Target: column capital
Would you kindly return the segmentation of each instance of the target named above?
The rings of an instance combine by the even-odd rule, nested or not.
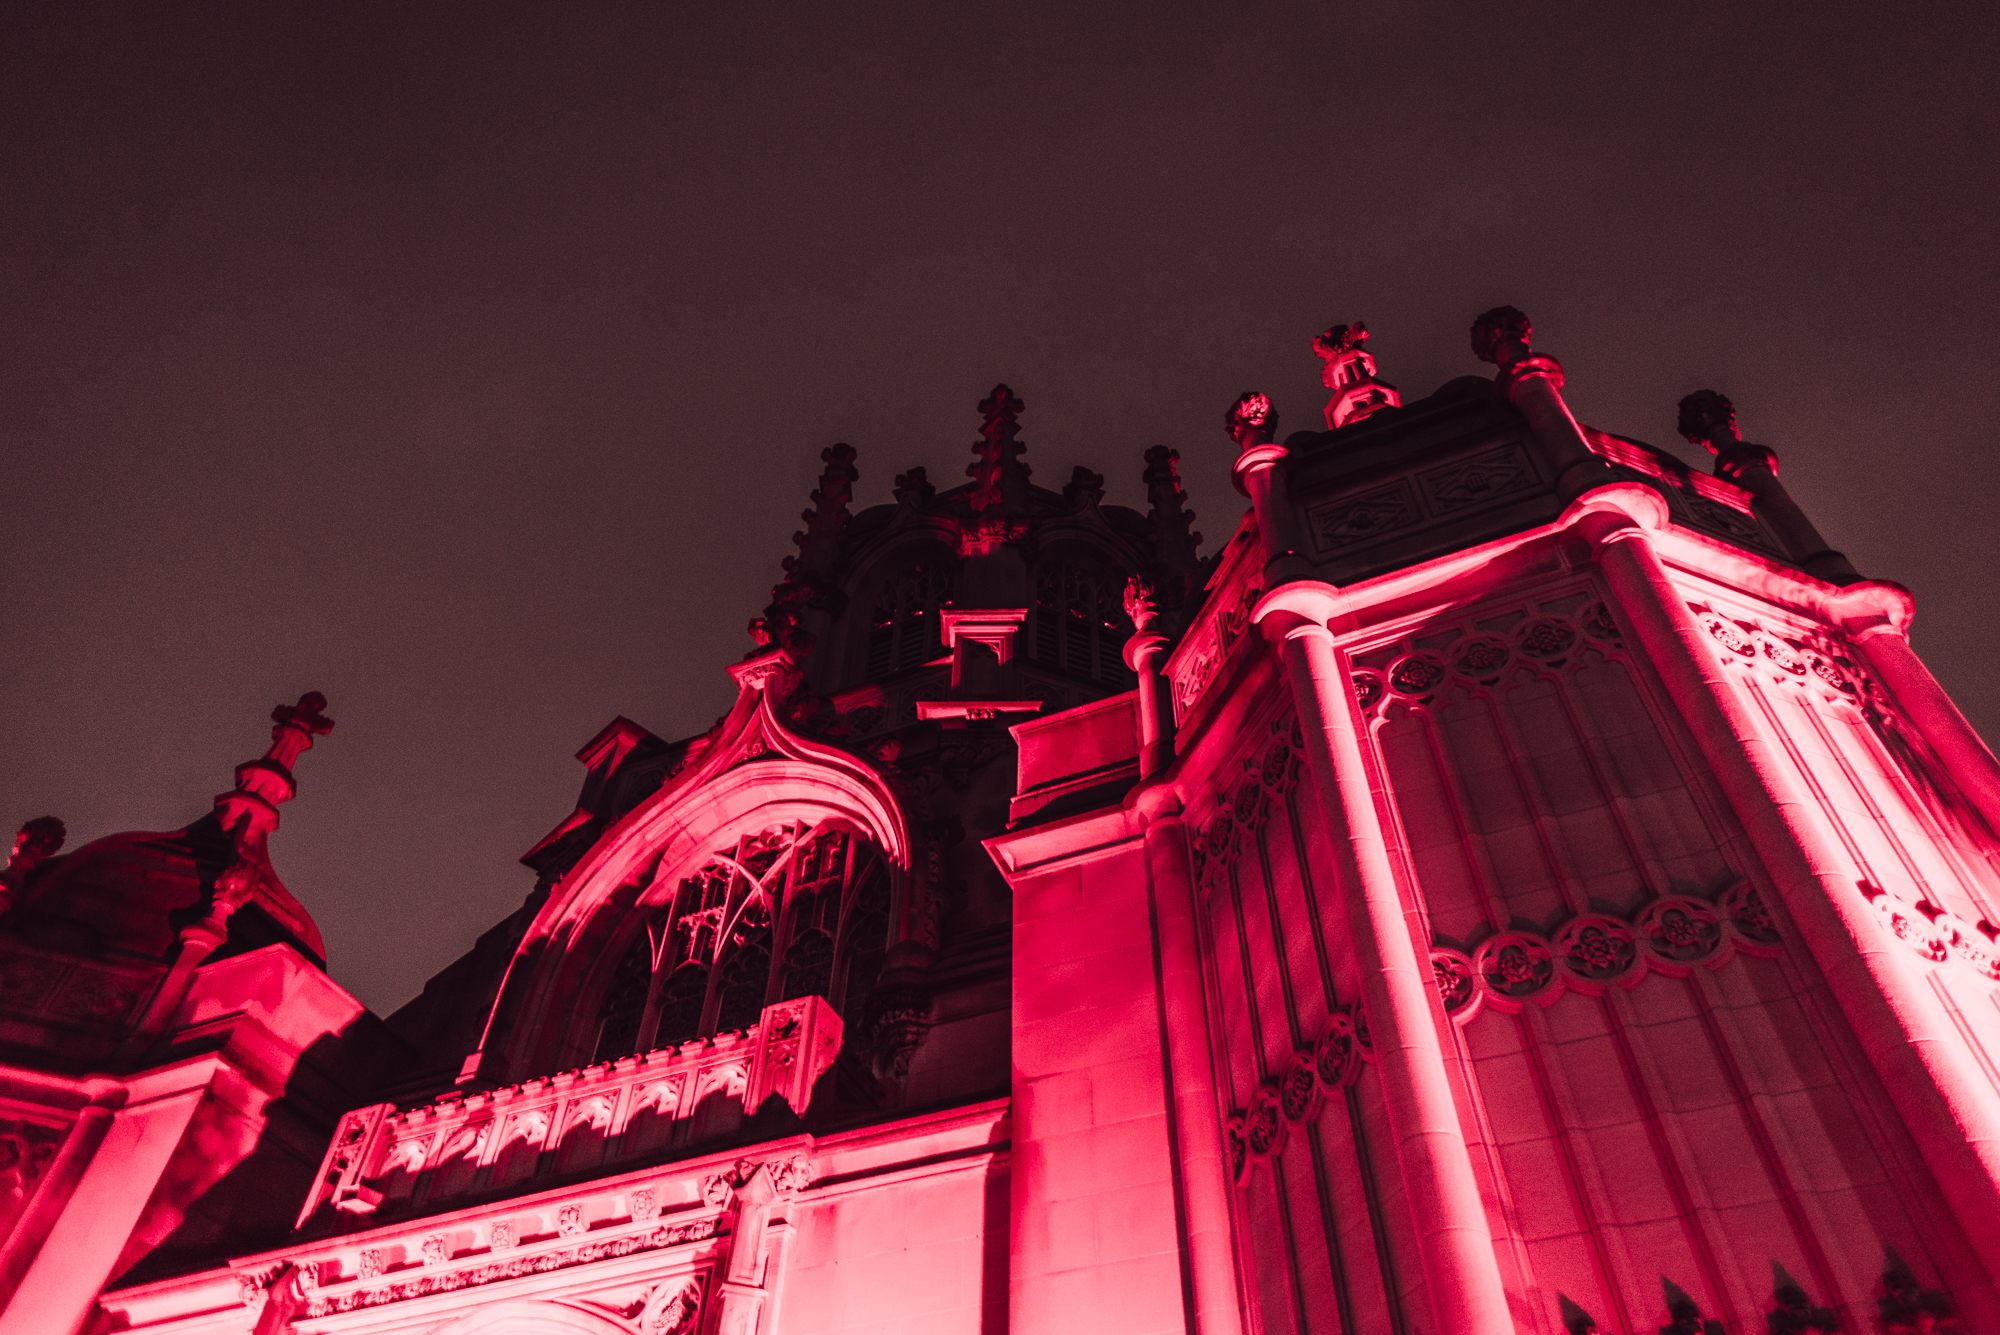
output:
[[[1846,634],[1858,642],[1884,634],[1906,637],[1914,615],[1914,597],[1907,588],[1893,582],[1870,580],[1845,586],[1825,599],[1825,614]]]
[[[1558,527],[1575,530],[1593,542],[1606,542],[1646,536],[1668,526],[1670,518],[1667,502],[1658,490],[1642,482],[1628,480],[1611,483],[1588,490],[1571,502],[1558,520]]]
[[[1242,449],[1232,467],[1232,479],[1237,489],[1245,495],[1249,495],[1249,482],[1254,477],[1268,472],[1288,457],[1288,451],[1282,444],[1267,442]]]
[[[1322,580],[1295,579],[1280,584],[1266,592],[1252,609],[1251,620],[1273,642],[1305,637],[1332,639],[1332,625],[1350,613],[1348,598],[1343,591]]]
[[[1125,799],[1125,805],[1140,817],[1146,827],[1181,825],[1185,807],[1173,783],[1153,782],[1136,787]]]
[[[1124,643],[1122,656],[1126,666],[1136,673],[1148,671],[1172,643],[1171,637],[1156,631],[1142,630],[1129,637]]]

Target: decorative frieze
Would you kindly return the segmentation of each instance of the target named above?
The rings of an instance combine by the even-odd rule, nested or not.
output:
[[[640,1121],[672,1127],[693,1115],[694,1108],[717,1089],[735,1090],[747,1117],[773,1095],[803,1113],[814,1085],[839,1053],[841,1020],[821,997],[811,996],[773,1003],[751,1029],[484,1092],[454,1093],[410,1109],[380,1104],[350,1111],[338,1123],[318,1177],[298,1219],[301,1226],[327,1204],[348,1213],[373,1214],[392,1191],[405,1198],[441,1199],[476,1189],[503,1164],[518,1164],[521,1152],[531,1157],[527,1177],[572,1134],[602,1140],[607,1163],[658,1145],[658,1130],[628,1147],[624,1138]]]
[[[1735,670],[1755,673],[1768,682],[1806,690],[1824,699],[1864,703],[1877,707],[1885,703],[1866,676],[1830,641],[1789,636],[1772,630],[1754,620],[1728,614],[1706,603],[1689,603],[1690,611],[1719,647],[1721,660]]]
[[[1452,685],[1474,690],[1496,686],[1511,664],[1560,669],[1585,645],[1609,649],[1622,647],[1621,633],[1604,603],[1594,600],[1530,608],[1514,615],[1511,630],[1494,629],[1494,624],[1507,618],[1485,618],[1480,626],[1470,627],[1443,649],[1421,648],[1368,656],[1353,671],[1357,701],[1365,715],[1391,700],[1406,705],[1426,705]]]
[[[1898,899],[1881,889],[1864,883],[1861,888],[1893,936],[1932,965],[1951,964],[1965,969],[1984,982],[2000,982],[2000,943],[1991,924],[1970,925],[1939,907],[1926,902],[1914,904]]]
[[[705,1241],[717,1235],[718,1219],[712,1216],[652,1228],[624,1236],[529,1253],[460,1268],[424,1268],[421,1272],[374,1287],[367,1282],[381,1275],[381,1258],[375,1250],[363,1251],[359,1282],[330,1293],[324,1290],[305,1303],[305,1315],[315,1318],[557,1270],[604,1260]],[[659,1328],[675,1332],[673,1326]]]
[[[1444,945],[1433,946],[1431,957],[1440,999],[1448,1016],[1463,1024],[1488,1005],[1500,1013],[1519,1013],[1529,1005],[1548,1006],[1569,989],[1588,996],[1601,995],[1612,986],[1633,987],[1649,972],[1683,978],[1696,966],[1719,968],[1738,951],[1761,957],[1776,956],[1780,938],[1756,887],[1741,881],[1712,903],[1686,896],[1664,896],[1650,902],[1630,922],[1601,913],[1581,913],[1566,921],[1551,937],[1516,929],[1497,933],[1469,953]]]
[[[1246,1110],[1228,1119],[1224,1138],[1235,1180],[1244,1181],[1256,1164],[1283,1152],[1291,1124],[1305,1123],[1317,1117],[1327,1097],[1357,1080],[1362,1062],[1373,1055],[1356,1010],[1337,1009],[1329,1015],[1312,1049],[1295,1052],[1282,1071],[1256,1090]]]

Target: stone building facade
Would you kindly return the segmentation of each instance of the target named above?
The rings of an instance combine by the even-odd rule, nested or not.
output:
[[[619,717],[583,747],[579,802],[525,857],[534,891],[396,1015],[377,1019],[326,974],[317,928],[274,870],[271,840],[302,754],[333,727],[317,695],[274,711],[272,743],[198,821],[172,833],[111,835],[64,854],[60,821],[28,823],[0,883],[0,1334],[822,1335],[1077,1332],[1728,1334],[2000,1329],[2000,766],[1909,649],[1910,595],[1859,575],[1813,528],[1719,394],[1688,395],[1677,425],[1714,469],[1576,422],[1523,314],[1501,307],[1475,322],[1472,350],[1494,369],[1408,403],[1379,374],[1360,324],[1315,339],[1330,394],[1322,428],[1280,438],[1269,398],[1246,393],[1225,419],[1248,512],[1205,557],[1169,450],[1146,452],[1144,511],[1106,504],[1103,478],[1079,467],[1058,491],[1032,482],[1014,393],[994,388],[965,483],[941,491],[918,469],[896,477],[893,503],[855,510],[856,453],[834,445],[723,719],[676,742]]]

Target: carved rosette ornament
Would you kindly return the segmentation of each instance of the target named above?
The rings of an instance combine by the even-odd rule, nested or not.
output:
[[[1357,705],[1364,714],[1370,712],[1383,699],[1385,694],[1383,680],[1379,674],[1369,671],[1356,671],[1353,675],[1353,682]]]
[[[1738,883],[1725,892],[1716,904],[1736,933],[1738,948],[1767,958],[1776,956],[1781,939],[1775,920],[1757,888],[1746,881]]]
[[[1280,1092],[1275,1084],[1267,1083],[1257,1089],[1244,1116],[1245,1135],[1253,1159],[1268,1159],[1282,1152],[1288,1133]]]
[[[1540,617],[1527,622],[1516,638],[1521,651],[1527,657],[1559,666],[1577,642],[1577,633],[1566,621],[1551,617]]]
[[[1224,1142],[1230,1161],[1232,1179],[1240,1183],[1247,1178],[1250,1164],[1248,1136],[1244,1116],[1236,1115],[1228,1119],[1224,1128]]]
[[[1482,994],[1477,982],[1478,974],[1472,959],[1461,951],[1446,947],[1434,947],[1430,953],[1434,983],[1447,1016],[1461,1022],[1469,1020],[1478,1008]]]
[[[1293,1122],[1301,1122],[1309,1119],[1318,1111],[1321,1095],[1316,1075],[1315,1055],[1310,1052],[1296,1052],[1278,1081],[1279,1108],[1286,1119]]]
[[[1581,914],[1567,922],[1555,937],[1555,951],[1565,970],[1568,984],[1585,995],[1601,995],[1609,985],[1620,984],[1629,986],[1638,980],[1639,948],[1631,928],[1617,919],[1601,914]]]
[[[1507,932],[1488,939],[1473,955],[1473,966],[1478,985],[1487,1002],[1505,1013],[1518,1013],[1529,1000],[1545,1005],[1554,1000],[1559,991],[1550,986],[1555,976],[1555,964],[1550,944],[1541,937],[1526,932]]]
[[[1354,1013],[1346,1009],[1336,1009],[1329,1015],[1313,1053],[1313,1064],[1318,1078],[1326,1091],[1333,1092],[1352,1084],[1358,1077],[1364,1053],[1363,1046],[1354,1021]]]
[[[1509,646],[1497,637],[1489,635],[1475,635],[1461,641],[1452,649],[1450,654],[1453,670],[1462,676],[1482,685],[1489,685],[1497,681],[1511,654]]]
[[[686,1335],[694,1330],[702,1308],[702,1287],[699,1278],[691,1278],[685,1281],[662,1284],[653,1291],[640,1313],[636,1325],[643,1335]]]
[[[1419,652],[1404,656],[1391,666],[1387,678],[1388,688],[1398,696],[1421,702],[1428,699],[1443,684],[1448,674],[1444,662],[1432,653]]]
[[[1723,944],[1723,926],[1713,907],[1700,901],[1680,896],[1667,896],[1654,901],[1644,910],[1635,924],[1639,937],[1651,956],[1653,966],[1669,976],[1684,976],[1690,966],[1713,957]]]

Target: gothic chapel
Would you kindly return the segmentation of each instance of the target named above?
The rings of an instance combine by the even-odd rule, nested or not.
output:
[[[1404,403],[1352,323],[1314,339],[1330,396],[1322,423],[1281,437],[1269,399],[1245,393],[1225,418],[1247,513],[1204,555],[1168,448],[1144,454],[1145,511],[1105,503],[1103,478],[1079,467],[1058,490],[1032,482],[1015,394],[988,395],[968,482],[941,490],[917,468],[895,477],[892,503],[855,509],[856,452],[834,445],[721,720],[674,741],[620,716],[582,746],[580,798],[524,856],[534,889],[396,1015],[374,1017],[327,973],[311,897],[283,885],[280,812],[334,726],[318,694],[275,710],[269,747],[190,825],[65,846],[59,819],[26,823],[0,881],[0,1335],[1512,1335],[1896,1335],[2000,1330],[2000,765],[1909,648],[1910,594],[1859,574],[1820,535],[1716,392],[1682,399],[1677,428],[1713,469],[1576,421],[1523,313],[1499,307],[1472,326],[1480,373]]]

